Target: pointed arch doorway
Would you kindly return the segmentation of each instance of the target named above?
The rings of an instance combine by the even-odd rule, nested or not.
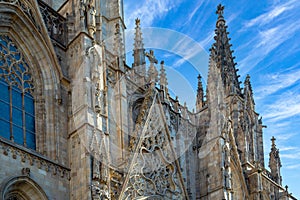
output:
[[[16,176],[18,177],[13,177],[8,179],[1,187],[1,199],[6,200],[48,200],[47,196],[43,190],[37,183],[27,176]]]

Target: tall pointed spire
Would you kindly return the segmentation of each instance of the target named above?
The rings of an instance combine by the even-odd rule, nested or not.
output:
[[[217,8],[216,14],[218,15],[218,19],[216,23],[215,35],[214,40],[215,38],[215,42],[212,46],[211,51],[211,62],[215,62],[217,67],[221,69],[220,70],[223,82],[225,88],[225,92],[228,94],[240,94],[240,91],[241,92],[237,74],[237,71],[235,67],[236,63],[234,63],[234,58],[236,58],[232,56],[233,51],[230,49],[232,45],[229,43],[230,39],[228,36],[226,22],[223,15],[224,11],[224,7],[220,4]]]
[[[154,55],[154,51],[152,50],[150,50],[150,52],[145,54],[149,60],[150,61],[150,65],[148,71],[148,83],[150,84],[154,87],[155,85],[158,80],[158,72],[154,64],[158,64],[156,63],[158,62]]]
[[[136,26],[135,29],[134,47],[133,51],[134,61],[133,65],[132,65],[135,71],[140,75],[145,76],[146,69],[145,66],[145,51],[143,42],[142,33],[140,25],[140,19],[137,18],[135,21]]]
[[[203,89],[202,80],[201,80],[202,78],[200,74],[198,76],[198,86],[197,91],[196,106],[196,110],[197,112],[201,110],[200,109],[204,106],[204,93]]]
[[[244,96],[247,103],[246,105],[250,107],[253,111],[254,109],[255,104],[253,96],[253,92],[250,80],[250,77],[248,73],[244,82]]]
[[[274,135],[271,140],[272,142],[271,151],[269,155],[269,166],[271,170],[271,174],[274,181],[281,185],[282,183],[282,179],[280,171],[281,165],[282,167],[281,162],[279,154],[279,149],[276,147]]]
[[[160,78],[159,82],[160,84],[160,88],[163,92],[164,90],[164,95],[167,96],[168,92],[168,85],[166,73],[164,66],[164,61],[161,61]]]

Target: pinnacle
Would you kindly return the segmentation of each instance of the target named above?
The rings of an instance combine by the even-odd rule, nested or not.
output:
[[[225,20],[223,16],[224,12],[224,6],[220,4],[217,8],[216,14],[218,15],[218,19],[217,19],[214,39],[215,41],[210,50],[211,54],[210,55],[210,61],[213,61],[220,70],[224,86],[226,89],[228,94],[232,94],[236,93],[240,95],[241,91],[236,70],[234,61],[235,57],[232,56],[233,51],[231,49],[230,39],[228,36],[229,32],[227,32],[227,28]]]
[[[140,26],[140,20],[138,17],[135,21],[136,26],[135,28],[136,32],[135,30],[134,46],[134,50],[140,49],[144,49],[143,39],[142,36],[142,32]]]
[[[276,145],[275,143],[276,139],[273,135],[271,139],[272,143],[272,148],[277,146]]]
[[[167,80],[166,72],[164,66],[164,61],[161,61],[160,77],[160,83],[161,89],[164,89],[165,87],[166,91],[167,92],[168,83]]]

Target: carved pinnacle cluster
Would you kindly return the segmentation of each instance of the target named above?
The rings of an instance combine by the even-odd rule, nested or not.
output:
[[[143,39],[142,37],[142,33],[140,25],[140,19],[137,18],[135,21],[136,26],[135,29],[134,47],[134,50],[143,49],[144,49]]]
[[[145,51],[143,42],[142,33],[140,25],[140,19],[137,18],[135,21],[136,25],[135,30],[134,47],[133,51],[134,61],[133,65],[132,65],[134,69],[139,75],[144,76],[145,76],[146,71],[145,64]]]
[[[214,36],[215,42],[210,50],[211,52],[211,56],[210,60],[211,64],[212,62],[216,64],[216,66],[220,69],[223,82],[226,89],[227,94],[240,94],[241,90],[240,89],[240,84],[238,80],[237,71],[235,67],[236,63],[234,63],[235,56],[234,58],[232,55],[233,51],[231,49],[231,44],[229,43],[230,39],[228,35],[226,23],[223,16],[224,8],[225,7],[220,4],[217,9],[216,13],[218,14],[218,19],[216,23],[215,38]]]
[[[202,78],[200,74],[198,76],[198,86],[197,90],[196,105],[196,110],[197,112],[200,111],[201,107],[202,108],[204,104],[204,93],[203,89],[202,80],[201,80]]]
[[[244,84],[244,91],[245,99],[250,99],[248,100],[252,103],[251,104],[252,109],[254,109],[255,101],[254,103],[253,92],[251,84],[250,79],[249,73],[246,77]]]
[[[281,185],[282,181],[280,170],[281,166],[282,167],[280,158],[279,154],[279,150],[276,146],[275,142],[276,140],[273,135],[271,142],[272,140],[271,151],[269,155],[269,166],[271,170],[272,177],[274,181]]]
[[[160,89],[164,91],[166,95],[168,92],[168,85],[166,73],[164,66],[164,61],[161,61],[160,77]]]
[[[154,64],[155,63],[156,65],[158,61],[157,60],[154,55],[154,51],[152,50],[150,50],[150,53],[146,53],[146,55],[148,58],[150,62],[150,66],[148,70],[148,82],[152,84],[154,86],[155,84],[158,80],[158,72]]]

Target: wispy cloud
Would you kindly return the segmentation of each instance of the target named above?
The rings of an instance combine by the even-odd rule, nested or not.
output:
[[[288,169],[299,169],[300,168],[300,164],[292,164],[285,167]]]
[[[252,37],[248,39],[251,40],[251,44],[247,46],[249,50],[248,56],[239,62],[242,75],[247,73],[256,66],[268,56],[269,56],[271,52],[284,43],[288,41],[292,38],[295,33],[300,30],[300,21],[295,19],[295,15],[298,15],[298,10],[300,6],[300,1],[296,0],[291,0],[284,3],[277,4],[273,6],[264,13],[250,20],[245,22],[241,30],[244,32],[252,32]],[[278,55],[275,59],[276,59],[280,56]],[[252,48],[250,50],[249,46]]]
[[[281,154],[280,157],[283,158],[291,159],[295,159],[299,160],[300,158],[300,152],[298,152],[294,153],[296,152],[292,153],[286,154]]]
[[[189,13],[188,19],[186,23],[190,22],[195,15],[199,9],[203,4],[205,1],[203,0],[201,0],[196,3],[198,4],[195,4],[196,6],[190,14]]]
[[[125,2],[125,9],[127,9],[127,12],[126,12],[128,16],[126,16],[125,20],[127,27],[127,28],[131,29],[134,28],[134,22],[135,18],[140,18],[144,27],[150,27],[155,19],[163,16],[166,14],[177,5],[182,1],[180,0],[152,0],[154,1],[146,0],[148,1],[143,1],[139,3],[135,1],[133,1]]]
[[[261,15],[245,23],[245,28],[248,28],[254,26],[262,26],[267,24],[271,22],[277,17],[284,13],[284,12],[288,11],[292,9],[297,5],[294,4],[298,1],[296,0],[292,0],[288,2],[280,5],[277,5],[265,13],[261,14]]]
[[[200,41],[200,45],[204,48],[205,48],[209,45],[211,45],[211,42],[214,38],[215,31],[211,31],[213,32],[208,33],[206,37],[202,40]]]
[[[270,105],[266,105],[266,108],[267,112],[263,114],[264,118],[273,123],[280,120],[295,116],[299,116],[300,114],[300,94],[296,94],[291,92],[285,92],[285,93],[281,95],[281,97],[277,99],[274,103]]]
[[[287,24],[282,24],[275,27],[272,27],[259,32],[260,33],[256,36],[254,41],[257,41],[257,43],[252,45],[254,45],[252,49],[249,53],[247,57],[245,57],[241,62],[240,60],[240,65],[241,73],[246,73],[256,66],[272,51],[277,47],[289,39],[290,39],[293,34],[300,29],[300,21],[299,21]]]
[[[286,88],[291,86],[300,80],[300,69],[295,68],[300,65],[299,63],[292,67],[292,69],[297,69],[295,70],[288,70],[286,71],[273,73],[265,75],[263,77],[264,82],[268,82],[268,84],[266,85],[261,86],[255,90],[258,95],[256,95],[256,99],[261,99],[266,97],[269,95]]]
[[[291,146],[287,146],[285,147],[279,147],[280,151],[281,152],[295,150],[300,150],[298,149],[300,148]]]
[[[183,58],[176,61],[173,65],[173,67],[177,67],[184,63],[184,62],[189,61],[189,60],[197,55],[201,54],[203,51],[205,55],[209,55],[205,53],[203,48],[200,45],[200,44],[188,37],[182,37],[181,39],[176,42],[172,50],[173,51],[177,51],[179,55],[183,57]]]

